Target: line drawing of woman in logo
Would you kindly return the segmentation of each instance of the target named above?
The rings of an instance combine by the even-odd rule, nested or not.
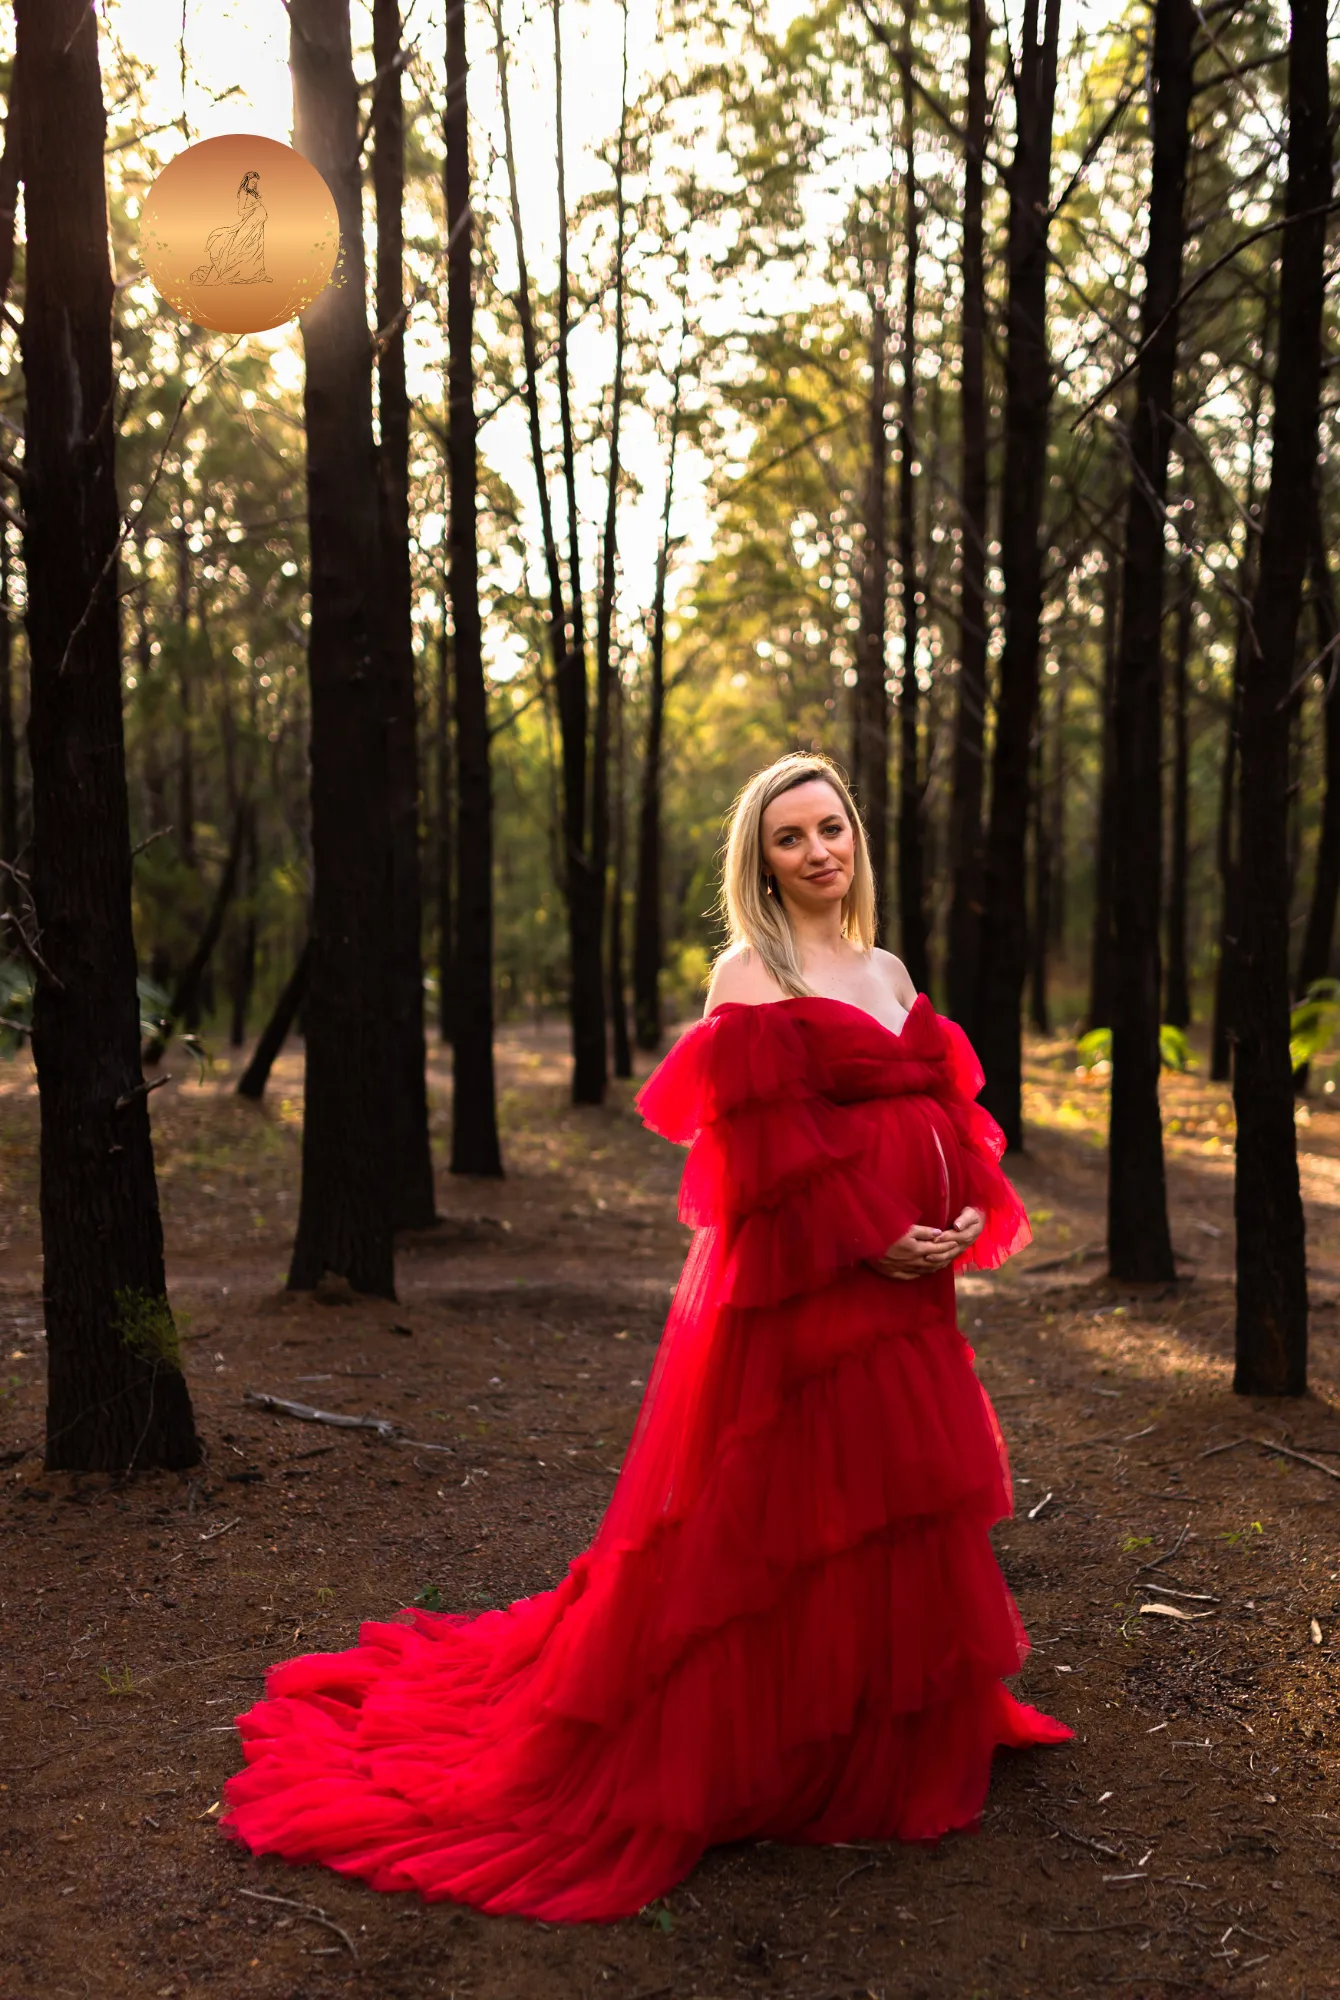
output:
[[[274,282],[265,271],[264,240],[267,211],[261,199],[258,171],[248,169],[236,190],[239,221],[211,230],[205,244],[209,261],[192,271],[190,282],[195,285],[218,284],[253,284]]]

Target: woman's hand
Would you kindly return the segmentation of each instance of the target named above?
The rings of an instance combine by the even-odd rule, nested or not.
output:
[[[984,1216],[974,1208],[966,1206],[948,1229],[939,1229],[923,1224],[914,1225],[879,1258],[869,1260],[871,1268],[887,1277],[907,1281],[919,1279],[944,1269],[976,1240],[984,1226]]]

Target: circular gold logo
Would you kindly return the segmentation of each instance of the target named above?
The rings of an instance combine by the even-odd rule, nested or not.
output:
[[[319,172],[292,148],[259,135],[231,134],[200,141],[172,160],[154,181],[140,216],[140,247],[144,264],[159,294],[186,319],[221,332],[243,334],[275,327],[295,317],[314,301],[330,280],[340,245],[336,202]]]

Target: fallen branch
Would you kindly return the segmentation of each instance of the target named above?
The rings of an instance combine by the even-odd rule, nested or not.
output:
[[[1052,1271],[1103,1254],[1107,1248],[1104,1243],[1097,1242],[1084,1245],[1060,1255],[1041,1261],[1019,1266],[1020,1274],[1025,1275]]]
[[[324,1411],[304,1403],[248,1390],[243,1395],[244,1402],[275,1414],[289,1416],[298,1420],[319,1423],[343,1429],[372,1431],[384,1437],[393,1438],[397,1436],[396,1426],[388,1419],[364,1416],[354,1416]]]
[[[1138,1566],[1137,1575],[1160,1567],[1165,1563],[1173,1559],[1180,1550],[1189,1532],[1191,1520],[1187,1520],[1173,1548],[1160,1557]]]
[[[303,1905],[289,1898],[242,1888],[236,1892],[245,1897],[292,1909],[307,1921],[323,1926],[340,1938],[356,1962],[358,1955],[352,1939],[347,1931],[328,1917],[317,1907]]]
[[[1340,1480],[1340,1471],[1325,1465],[1319,1460],[1285,1445],[1258,1436],[1254,1441],[1269,1453],[1277,1453],[1307,1465],[1335,1480]]]
[[[1103,1843],[1077,1833],[1057,1823],[1044,1820],[1044,1824],[1050,1827],[1053,1832],[1074,1842],[1097,1854],[1116,1859],[1124,1858],[1120,1852]]]
[[[1250,1436],[1244,1436],[1212,1447],[1199,1454],[1200,1459],[1204,1459],[1217,1454],[1234,1450],[1246,1444],[1257,1441]]]
[[[240,1524],[241,1517],[237,1517],[218,1527],[200,1534],[199,1541],[204,1542],[211,1541],[229,1532]]]

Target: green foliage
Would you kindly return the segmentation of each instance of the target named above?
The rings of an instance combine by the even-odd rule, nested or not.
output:
[[[181,1333],[166,1298],[133,1288],[118,1289],[114,1295],[116,1308],[113,1325],[127,1349],[145,1359],[180,1371],[182,1366]]]
[[[1165,1022],[1159,1029],[1160,1056],[1162,1068],[1183,1072],[1192,1071],[1196,1066],[1185,1031]],[[1079,1065],[1091,1070],[1102,1064],[1111,1065],[1112,1031],[1107,1027],[1098,1027],[1089,1031],[1077,1041],[1076,1052]]]
[[[433,1612],[441,1612],[444,1607],[440,1588],[433,1582],[427,1586],[412,1602],[415,1607]]]
[[[1330,978],[1313,981],[1304,997],[1292,1007],[1290,1018],[1290,1059],[1295,1068],[1313,1062],[1330,1051],[1340,1030],[1340,981]]]

